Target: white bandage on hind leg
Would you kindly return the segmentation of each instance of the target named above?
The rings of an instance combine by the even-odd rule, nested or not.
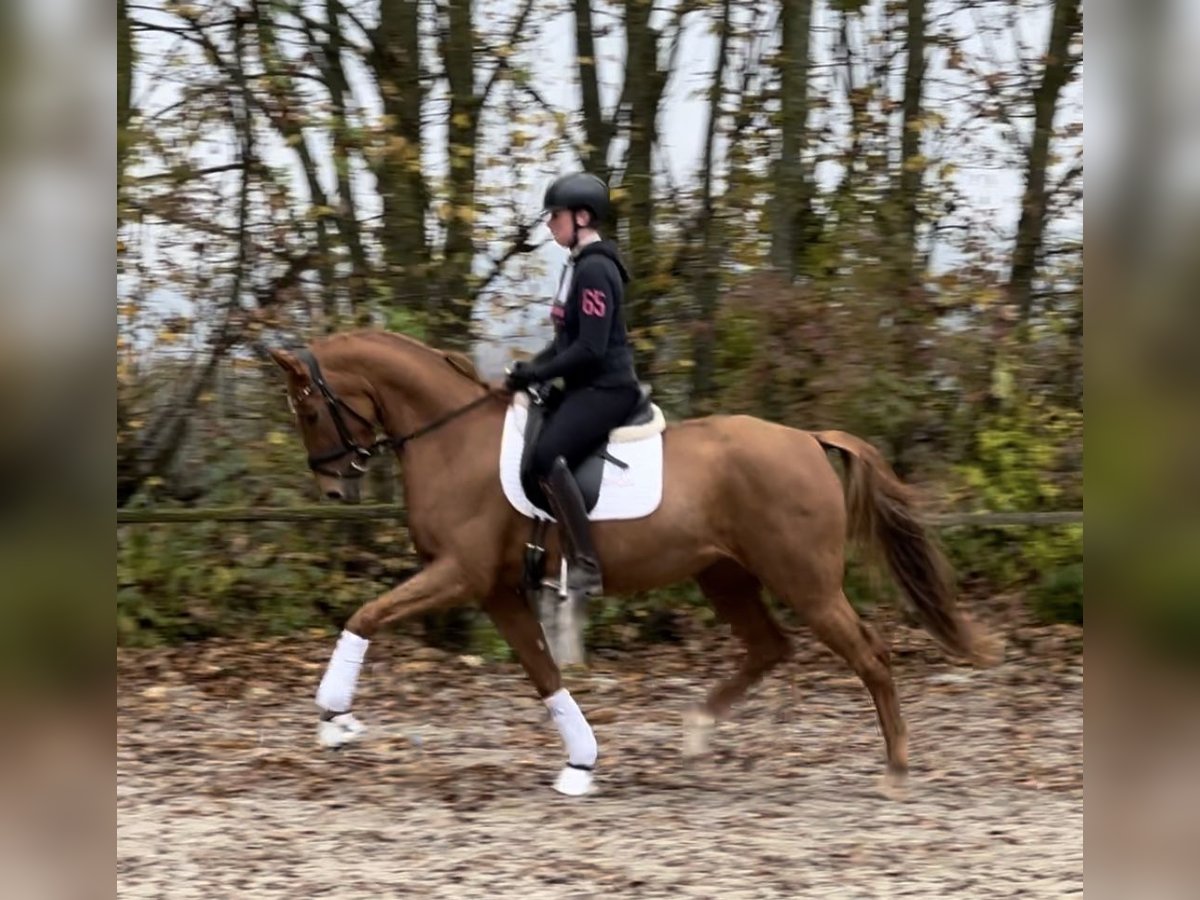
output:
[[[567,690],[564,688],[543,699],[562,737],[568,753],[569,762],[576,766],[591,767],[595,765],[598,753],[597,743],[593,732],[579,707]]]
[[[317,691],[316,702],[327,711],[344,712],[350,709],[360,669],[364,660],[369,641],[343,629],[326,671]]]

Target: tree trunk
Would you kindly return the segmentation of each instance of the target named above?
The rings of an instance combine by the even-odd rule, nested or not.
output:
[[[346,117],[346,97],[348,85],[341,57],[342,39],[339,0],[326,0],[326,15],[329,32],[325,52],[327,86],[330,93],[333,120],[332,129],[332,146],[338,189],[337,221],[351,258],[350,296],[353,314],[359,324],[366,324],[365,316],[369,314],[365,304],[368,294],[368,267],[361,235],[356,203],[352,187],[349,132]]]
[[[648,373],[653,372],[655,356],[653,283],[648,283],[655,273],[653,174],[653,147],[656,139],[658,104],[668,73],[659,71],[657,63],[658,35],[649,25],[651,5],[643,0],[626,0],[626,21],[628,72],[637,74],[629,85],[630,110],[628,155],[623,181],[628,207],[628,256],[634,278],[627,300],[627,321],[634,338],[638,368]]]
[[[474,87],[475,64],[472,25],[472,0],[449,0],[447,20],[443,42],[443,60],[450,90],[449,121],[447,125],[447,145],[449,161],[448,195],[441,298],[441,306],[434,320],[433,335],[435,343],[448,348],[467,351],[471,344],[471,295],[469,283],[474,254],[473,223],[475,208],[477,118],[480,106]]]
[[[328,200],[317,174],[316,165],[309,149],[301,115],[297,108],[295,88],[279,53],[271,9],[263,0],[256,0],[256,17],[260,56],[264,65],[273,75],[264,81],[275,103],[275,109],[271,111],[270,119],[287,143],[295,149],[304,172],[312,206],[320,211],[313,222],[318,256],[317,265],[322,287],[322,307],[327,331],[335,330],[338,317],[335,289],[335,275],[326,217],[323,210],[328,208]]]
[[[844,169],[842,178],[834,192],[838,207],[848,211],[853,209],[856,183],[855,165],[862,151],[864,127],[867,119],[867,94],[857,83],[855,75],[856,60],[850,42],[850,29],[851,13],[843,8],[839,18],[839,36],[837,46],[841,53],[845,79],[845,97],[849,112],[847,127],[849,132],[848,146],[844,158]],[[839,215],[845,214],[839,209]]]
[[[607,180],[609,176],[607,156],[614,130],[614,120],[605,120],[600,101],[590,0],[574,0],[578,76],[581,89],[582,109],[587,147],[584,162],[587,170]]]
[[[714,371],[715,319],[720,277],[719,249],[717,245],[713,196],[713,161],[718,120],[720,116],[730,32],[731,0],[723,0],[720,23],[716,66],[709,94],[709,116],[706,131],[701,178],[703,210],[701,224],[702,263],[697,288],[698,317],[693,327],[693,357],[691,405],[693,416],[710,413],[714,390]]]
[[[421,117],[423,100],[418,29],[419,0],[380,0],[380,25],[374,35],[374,51],[371,58],[390,131],[389,144],[375,172],[383,205],[382,240],[391,304],[398,307],[429,309],[431,291],[428,283],[430,255],[426,223],[429,195],[421,165],[422,134]]]
[[[907,58],[903,102],[903,122],[900,153],[900,170],[895,207],[897,223],[896,236],[896,265],[897,287],[904,291],[914,287],[919,278],[916,268],[917,251],[916,242],[918,200],[924,168],[921,154],[922,118],[922,95],[926,67],[925,50],[926,39],[925,30],[926,0],[907,0]]]
[[[893,464],[898,474],[907,478],[913,470],[922,434],[927,428],[928,411],[912,398],[925,396],[931,365],[923,341],[930,322],[931,310],[917,266],[916,234],[918,218],[918,202],[924,168],[921,155],[922,120],[922,99],[925,69],[925,26],[926,0],[908,0],[906,38],[907,59],[902,104],[902,129],[900,139],[899,170],[891,195],[880,219],[886,232],[880,236],[880,246],[888,255],[886,262],[891,279],[895,349],[900,380],[897,389],[897,400],[904,403],[906,413],[896,419],[894,433],[890,435],[894,455]]]
[[[783,5],[780,71],[781,119],[781,150],[776,169],[776,192],[773,212],[770,257],[773,267],[793,278],[798,270],[810,224],[811,208],[801,155],[805,145],[808,107],[809,40],[812,0],[792,0]]]
[[[1034,282],[1043,243],[1047,197],[1046,176],[1054,117],[1060,92],[1070,78],[1079,58],[1070,55],[1070,42],[1082,29],[1080,0],[1055,0],[1053,20],[1041,83],[1033,91],[1034,121],[1022,206],[1017,232],[1009,285],[1010,300],[1018,307],[1021,324],[1027,325],[1032,315]]]
[[[754,196],[758,179],[753,169],[757,154],[752,150],[753,142],[747,142],[746,137],[757,113],[761,108],[761,83],[755,90],[754,81],[761,68],[761,60],[766,29],[761,24],[762,6],[755,10],[756,17],[749,27],[741,62],[735,102],[733,106],[727,145],[727,184],[722,207],[731,215],[749,215],[755,208]]]
[[[134,63],[134,53],[131,24],[128,13],[126,0],[118,0],[117,43],[117,179],[119,191],[123,172],[123,163],[131,141],[128,127],[132,114],[132,74]]]
[[[472,3],[468,0],[448,0],[440,41],[443,64],[449,84],[450,102],[447,141],[449,176],[447,183],[448,204],[440,296],[441,305],[431,323],[431,336],[437,345],[468,352],[471,345],[471,304],[469,278],[474,255],[473,230],[476,167],[475,150],[477,116],[482,104],[474,89],[475,59],[472,26]],[[426,640],[435,646],[461,652],[469,646],[475,613],[471,607],[461,606],[421,616]]]

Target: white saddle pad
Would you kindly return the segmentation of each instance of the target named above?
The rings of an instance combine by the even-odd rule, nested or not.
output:
[[[661,503],[663,484],[663,468],[662,431],[645,436],[645,425],[619,430],[617,441],[610,441],[607,448],[610,454],[628,465],[624,470],[605,459],[598,499],[588,518],[593,521],[641,518],[652,513]],[[508,409],[504,422],[500,458],[500,478],[505,496],[514,508],[528,517],[553,520],[552,516],[536,508],[526,495],[521,482],[519,469],[524,447],[524,435],[527,418],[527,397],[519,393]],[[662,411],[655,407],[656,418],[661,425]]]

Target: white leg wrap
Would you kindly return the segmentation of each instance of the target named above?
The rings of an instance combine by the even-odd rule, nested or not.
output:
[[[364,660],[369,641],[348,631],[343,630],[316,695],[316,703],[327,711],[344,712],[350,709],[360,669]]]
[[[595,765],[598,753],[597,743],[593,732],[579,707],[567,690],[564,688],[544,699],[552,718],[562,737],[568,754],[568,761],[575,766],[591,767]]]
[[[686,711],[684,715],[684,728],[683,755],[686,759],[705,755],[709,752],[711,740],[716,728],[716,721],[714,717],[701,708],[694,708]]]

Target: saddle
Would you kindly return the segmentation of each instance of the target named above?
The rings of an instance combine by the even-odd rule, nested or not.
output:
[[[607,439],[599,443],[572,472],[584,499],[586,510],[591,513],[598,501],[605,461],[610,462],[623,470],[629,466],[610,451],[611,445],[643,437],[647,431],[660,431],[663,423],[659,421],[661,414],[652,402],[650,384],[639,383],[639,400],[632,411],[621,424],[609,432]],[[529,387],[525,393],[517,395],[516,402],[527,404],[527,417],[520,468],[521,482],[530,501],[540,510],[550,515],[547,501],[541,488],[531,470],[533,450],[545,424],[552,416],[561,398],[561,392],[554,387]]]

